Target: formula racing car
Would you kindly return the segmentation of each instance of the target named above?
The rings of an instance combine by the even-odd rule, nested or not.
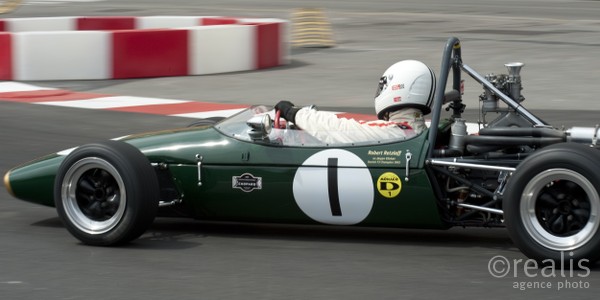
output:
[[[270,107],[254,106],[223,120],[203,120],[188,128],[127,136],[122,138],[85,145],[46,156],[12,169],[4,177],[4,184],[10,193],[19,199],[54,207],[70,233],[85,244],[101,246],[119,245],[134,240],[144,233],[157,216],[182,216],[204,220],[442,229],[458,226],[506,227],[514,243],[530,258],[543,262],[559,261],[567,252],[573,260],[596,261],[600,256],[600,154],[597,143],[599,126],[557,129],[537,117],[522,105],[521,63],[509,63],[507,74],[481,75],[462,61],[460,40],[451,37],[445,46],[428,129],[418,135],[401,139],[339,144],[323,142],[288,123],[279,122],[278,113]],[[465,73],[481,84],[480,119],[468,131],[461,92]]]

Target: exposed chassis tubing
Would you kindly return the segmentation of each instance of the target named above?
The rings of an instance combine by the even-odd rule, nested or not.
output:
[[[432,159],[428,163],[432,165],[443,166],[461,167],[466,168],[475,169],[490,170],[505,171],[514,172],[517,168],[499,166],[487,165],[483,165],[453,161],[448,161]]]
[[[517,168],[510,167],[487,165],[483,165],[468,163],[454,161],[450,161],[438,160],[434,159],[429,161],[428,160],[428,164],[435,166],[439,166],[458,167],[474,169],[486,170],[503,171],[513,173]],[[493,201],[482,206],[475,205],[463,203],[456,204],[458,206],[496,214],[503,215],[503,210],[487,207],[496,203],[498,201]],[[485,193],[485,190],[478,190],[481,192]]]
[[[489,170],[508,172],[508,177],[517,169],[512,167],[473,164],[454,161],[441,160],[433,158],[434,148],[438,134],[438,129],[442,108],[444,104],[444,94],[449,77],[450,70],[452,70],[453,79],[452,88],[453,90],[462,92],[461,71],[465,72],[496,95],[505,103],[512,108],[535,126],[548,126],[545,122],[538,118],[522,106],[516,101],[498,89],[491,83],[467,65],[463,64],[461,56],[461,47],[459,39],[455,37],[451,37],[447,42],[444,50],[440,72],[440,77],[437,83],[436,90],[438,91],[435,95],[432,110],[433,113],[428,138],[430,145],[427,155],[426,164],[431,166],[448,167],[465,168]],[[500,195],[495,195],[494,200],[481,206],[468,204],[459,204],[459,206],[481,211],[503,215],[503,210],[488,207],[502,200]],[[460,96],[455,98],[450,106],[453,110],[452,118],[460,118],[464,106],[462,103],[462,97]],[[488,191],[480,191],[486,194]]]

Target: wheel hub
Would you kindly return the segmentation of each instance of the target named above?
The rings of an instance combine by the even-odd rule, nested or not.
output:
[[[99,188],[94,191],[94,196],[96,199],[97,200],[102,202],[106,201],[106,191],[105,193],[104,189]]]
[[[599,227],[598,213],[599,209],[598,204],[600,197],[591,182],[581,174],[568,169],[549,169],[533,177],[524,189],[521,204],[521,217],[526,229],[534,240],[548,248],[560,251],[567,251],[576,248],[590,240],[597,231]]]
[[[126,201],[125,196],[125,190],[123,181],[114,167],[104,160],[97,158],[85,158],[75,163],[67,172],[62,185],[63,191],[63,202],[65,207],[65,211],[80,230],[93,234],[103,233],[113,228],[119,221],[124,213],[125,205]]]
[[[567,236],[575,234],[585,226],[589,219],[589,200],[586,194],[579,185],[571,181],[566,180],[562,180],[546,185],[539,191],[538,203],[535,208],[538,219],[544,229],[550,233],[557,236]]]

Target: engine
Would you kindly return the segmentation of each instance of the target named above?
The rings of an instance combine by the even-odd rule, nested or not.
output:
[[[506,63],[508,74],[490,74],[483,76],[477,74],[467,66],[462,65],[463,69],[483,85],[483,92],[479,97],[480,105],[477,123],[467,122],[457,111],[463,113],[464,107],[459,98],[443,102],[452,102],[445,110],[454,109],[454,114],[445,122],[439,123],[435,149],[429,162],[438,182],[442,209],[446,214],[447,219],[455,225],[471,226],[475,225],[488,226],[503,226],[502,196],[508,179],[522,161],[539,149],[554,144],[566,142],[583,143],[596,147],[600,130],[599,125],[592,127],[575,127],[565,130],[555,128],[537,118],[521,105],[525,98],[522,94],[523,87],[520,72],[524,64],[519,62]]]
[[[489,74],[484,77],[489,86],[483,85],[483,92],[479,97],[480,103],[479,118],[477,122],[479,129],[477,135],[468,134],[465,118],[455,118],[449,127],[449,138],[447,147],[439,149],[435,152],[438,157],[488,154],[500,151],[504,153],[528,153],[545,146],[562,142],[572,142],[589,144],[595,147],[600,133],[600,127],[575,127],[565,130],[555,128],[548,124],[534,122],[522,112],[509,105],[499,105],[507,96],[519,109],[523,109],[521,104],[525,99],[521,92],[523,90],[520,72],[524,64],[519,62],[505,63],[509,74]]]

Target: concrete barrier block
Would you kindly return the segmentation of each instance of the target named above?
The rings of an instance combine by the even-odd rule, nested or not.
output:
[[[194,16],[145,16],[143,17],[137,17],[137,21],[136,28],[138,29],[173,28],[177,28],[197,26],[201,26],[201,18]]]
[[[12,35],[8,33],[0,33],[0,80],[12,80],[13,76],[13,67],[12,58],[13,54],[12,47]]]
[[[136,17],[118,16],[105,16],[97,17],[94,16],[90,17],[80,17],[76,19],[76,30],[131,30],[136,29]]]
[[[255,30],[252,26],[234,25],[216,25],[212,26],[190,28],[190,44],[191,74],[196,75],[218,73],[241,71],[253,69],[256,48],[254,34]]]
[[[188,61],[188,31],[184,29],[146,29],[148,30],[114,31],[112,34],[112,43],[113,47],[112,52],[112,78],[132,78],[149,77],[172,76],[186,76],[189,74]]]
[[[70,31],[76,29],[76,17],[41,17],[39,18],[17,18],[5,19],[6,23],[5,26],[7,31],[14,32],[48,31]]]
[[[278,66],[289,62],[290,49],[288,33],[289,21],[269,18],[255,19],[243,19],[215,16],[149,16],[145,17],[123,16],[92,16],[88,17],[0,18],[0,80],[50,80],[131,78],[198,75],[253,70]]]
[[[238,24],[238,19],[234,18],[220,17],[203,17],[201,20],[201,24],[202,26],[221,25]]]
[[[98,31],[91,32],[77,31],[63,31],[59,32],[30,32],[13,35],[14,80],[37,80],[47,78],[59,80],[92,79],[104,79],[109,77],[109,54],[110,44],[109,39],[110,33]]]

